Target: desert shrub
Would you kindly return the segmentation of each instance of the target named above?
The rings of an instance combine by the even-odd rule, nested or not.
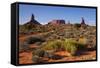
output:
[[[54,53],[54,51],[52,50],[48,51],[45,51],[44,57],[51,58],[53,57]]]
[[[77,28],[77,29],[81,27],[81,24],[77,23],[74,24],[75,28]]]
[[[75,41],[68,39],[70,40],[65,40],[64,45],[64,49],[70,53],[72,54],[70,55],[75,55],[77,50],[78,49]]]
[[[29,49],[29,45],[28,44],[24,42],[25,43],[19,43],[19,52],[22,51],[30,50]]]
[[[25,41],[29,44],[32,44],[38,42],[42,42],[46,41],[42,38],[38,37],[30,37]]]
[[[19,25],[19,32],[22,33],[26,33],[26,34],[31,32],[33,27],[31,26],[33,25],[26,25],[28,26],[24,25]]]
[[[33,49],[33,55],[37,55],[39,57],[45,57],[50,58],[52,56],[53,52],[54,51],[49,51],[51,50],[47,51],[42,49],[38,49],[34,51]]]
[[[76,43],[78,50],[82,50],[86,49],[86,45],[82,43],[78,43],[80,42]]]
[[[45,33],[43,36],[46,38],[51,37],[49,36],[53,35],[53,32],[47,32],[49,33]]]
[[[96,43],[95,39],[88,39],[87,42],[86,46],[87,45],[86,47],[92,50],[95,50],[96,48]]]
[[[82,43],[75,41],[71,39],[66,39],[65,42],[66,40],[65,44],[69,47],[68,48],[72,47],[70,48],[72,49],[75,50],[73,49],[78,50],[83,50],[85,47],[86,46]]]
[[[59,55],[53,55],[49,58],[51,59],[58,60],[58,59],[62,59],[63,57]]]
[[[37,49],[34,53],[33,51],[33,55],[37,55],[39,57],[44,57],[45,51],[41,49]]]
[[[38,63],[40,59],[41,58],[36,55],[34,55],[33,54],[32,61],[37,63],[37,61]]]
[[[48,61],[43,59],[44,58],[39,57],[36,55],[35,54],[32,58],[32,61],[36,63],[44,63]]]
[[[95,49],[96,47],[96,42],[94,37],[92,36],[89,37],[87,34],[87,38],[84,37],[80,37],[79,39],[79,43],[86,45],[85,46],[85,48],[89,49],[87,48],[91,49]]]
[[[79,42],[79,43],[86,44],[87,43],[87,39],[85,37],[81,36],[80,35]]]
[[[70,39],[66,39],[66,40],[61,41],[63,40],[58,40],[50,41],[42,47],[42,49],[47,50],[52,50],[57,51],[64,50],[69,52],[70,53],[72,54],[70,55],[75,55],[77,51],[83,49],[84,47],[84,45],[80,43]]]
[[[48,41],[47,44],[44,45],[42,49],[47,50],[58,50],[62,48],[61,44],[62,45],[63,44],[61,40],[57,40],[53,41]]]
[[[34,51],[33,49],[33,57],[35,55],[39,57],[46,57],[50,58],[52,53],[50,51],[46,51],[42,49],[38,49]]]
[[[43,58],[54,59],[55,60],[63,58],[61,57],[63,56],[56,55],[55,56],[54,51],[45,51],[41,49],[39,49],[34,52],[33,53],[33,58],[32,56],[33,61],[37,62],[42,62],[45,61],[41,59]],[[41,60],[42,61],[40,61],[40,60]]]

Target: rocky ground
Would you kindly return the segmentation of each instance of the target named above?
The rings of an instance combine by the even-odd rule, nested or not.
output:
[[[84,60],[82,61],[87,60],[96,60],[96,51],[85,51],[87,52],[83,52],[85,53],[79,56],[75,56],[67,57],[64,55],[67,53],[63,52],[62,52],[57,53],[66,57],[61,58],[63,59],[53,60],[55,59],[42,58],[43,59],[47,59],[48,62],[67,62],[76,61],[80,61]],[[19,64],[24,64],[37,63],[33,61],[32,60],[32,52],[31,51],[29,52],[23,52],[19,54]]]
[[[75,61],[90,60],[95,60],[96,58],[96,27],[94,26],[92,26],[78,27],[74,25],[69,24],[71,25],[59,25],[55,26],[51,25],[47,25],[39,26],[27,32],[27,31],[23,33],[22,30],[20,31],[19,38],[19,63],[22,64],[38,63],[56,62],[62,62]],[[36,54],[35,57],[33,53],[34,52],[39,49],[43,48],[43,45],[47,43],[49,41],[54,40],[58,40],[56,39],[62,40],[67,39],[71,39],[75,41],[79,42],[83,44],[85,44],[85,46],[87,49],[77,52],[77,53],[79,53],[74,56],[67,56],[71,54],[70,53],[66,51],[60,50],[56,52],[55,53],[54,51],[53,57],[56,57],[54,58],[50,58],[42,56],[43,57],[39,56],[41,57],[38,56],[38,58]],[[37,59],[38,60],[34,60],[34,57]],[[58,55],[56,56],[54,56],[54,55]],[[42,61],[37,61],[40,60]],[[35,29],[35,31],[33,30]]]

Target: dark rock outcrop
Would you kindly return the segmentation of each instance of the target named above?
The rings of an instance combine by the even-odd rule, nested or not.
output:
[[[32,15],[30,21],[23,25],[42,25],[36,20],[35,19],[35,18],[33,14]]]
[[[82,18],[81,25],[86,25],[83,17]]]
[[[86,26],[86,24],[84,18],[82,16],[81,26]]]

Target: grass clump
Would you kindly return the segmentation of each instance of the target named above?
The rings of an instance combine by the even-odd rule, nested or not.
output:
[[[72,40],[68,40],[64,42],[64,46],[63,46],[65,50],[69,52],[70,53],[72,54],[70,55],[75,55],[76,52],[78,48],[77,49],[76,43]]]
[[[42,48],[42,49],[47,50],[55,50],[53,51],[60,50],[62,47],[63,41],[59,40],[54,40],[56,41],[48,41],[47,44],[45,44]]]
[[[48,41],[47,44],[45,44],[42,48],[42,49],[47,50],[61,51],[66,51],[70,53],[71,55],[75,55],[78,50],[84,49],[84,44],[82,44],[73,40],[69,39],[64,39],[66,40],[60,40]]]

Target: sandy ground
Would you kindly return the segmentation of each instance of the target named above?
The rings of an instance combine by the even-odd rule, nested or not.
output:
[[[57,60],[49,59],[48,62],[60,62],[67,61],[65,62],[70,61],[76,61],[89,60],[95,60],[96,58],[96,51],[89,51],[85,52],[83,55],[78,56],[74,56],[66,57],[67,56],[64,54],[69,54],[65,52],[57,52],[57,54],[64,56],[65,56],[64,58]],[[34,63],[32,60],[32,52],[23,52],[19,54],[19,64],[25,64]]]
[[[72,56],[68,57],[68,55],[71,55],[67,52],[62,51],[55,53],[61,56],[65,56],[61,59],[57,60],[50,59],[46,62],[63,62],[67,61],[65,62],[70,61],[76,61],[89,60],[95,60],[96,58],[96,51],[86,51],[82,54],[77,56]],[[32,51],[26,51],[28,52],[23,52],[19,53],[19,64],[25,64],[36,63],[32,61]],[[23,36],[18,39],[22,42],[27,38],[31,36],[35,36],[33,35],[29,35],[27,36]],[[32,44],[30,47],[31,48],[35,48],[38,47]],[[41,33],[37,34],[40,35],[40,34]],[[44,57],[44,59],[45,59],[45,58]]]

